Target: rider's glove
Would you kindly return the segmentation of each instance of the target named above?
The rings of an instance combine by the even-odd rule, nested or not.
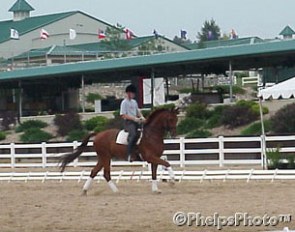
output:
[[[136,123],[140,123],[141,121],[141,119],[136,117],[133,119]]]

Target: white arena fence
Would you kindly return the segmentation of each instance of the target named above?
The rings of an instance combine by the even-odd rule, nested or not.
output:
[[[221,167],[228,165],[259,165],[263,166],[263,149],[262,147],[263,141],[262,137],[225,137],[221,136],[216,138],[207,138],[189,139],[181,138],[165,140],[165,149],[164,154],[172,165],[183,167],[190,165],[217,165]],[[78,142],[72,142],[70,143],[52,143],[30,144],[14,144],[0,145],[0,168],[40,168],[57,167],[60,156],[71,151],[81,144]],[[275,149],[280,146],[280,153],[295,153],[295,136],[266,136],[266,145],[267,149]],[[89,151],[85,152],[69,166],[84,167],[94,166],[97,162],[96,153],[92,149],[93,142],[89,142],[88,147]],[[136,162],[130,163],[126,161],[119,161],[113,160],[112,166],[146,166],[146,162]]]
[[[175,171],[175,179],[180,182],[188,180],[191,181],[211,181],[215,180],[218,181],[239,180],[248,182],[252,180],[264,180],[272,182],[276,180],[295,180],[295,170],[257,170],[252,169],[248,170],[214,170],[192,171]],[[60,182],[67,181],[78,181],[78,182],[86,180],[89,176],[90,172],[86,171],[73,172],[73,171],[61,173],[59,172],[49,172],[21,172],[0,173],[0,181],[3,182],[21,181],[25,182],[32,181],[39,181],[43,182],[48,181],[56,181]],[[120,181],[147,181],[151,180],[151,172],[146,170],[136,171],[125,171],[114,171],[111,173],[112,177],[117,183]],[[162,169],[158,174],[158,180],[169,180],[170,178],[168,172]],[[95,179],[97,182],[104,181],[103,174],[101,171]]]

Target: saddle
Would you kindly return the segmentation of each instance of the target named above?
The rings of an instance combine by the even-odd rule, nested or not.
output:
[[[119,144],[124,145],[128,145],[128,137],[129,133],[124,130],[121,130],[118,134],[116,139],[116,143]],[[140,135],[137,141],[136,145],[138,145],[140,142],[142,138],[142,130],[140,130]]]

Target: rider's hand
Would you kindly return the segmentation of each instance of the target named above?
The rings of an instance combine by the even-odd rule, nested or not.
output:
[[[141,119],[136,117],[132,120],[136,122],[136,123],[140,123],[141,121]]]
[[[141,116],[140,119],[142,123],[145,123],[146,119],[145,117]]]

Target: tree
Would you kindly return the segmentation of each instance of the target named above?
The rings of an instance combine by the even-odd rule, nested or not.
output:
[[[130,50],[131,48],[127,40],[123,39],[122,36],[123,31],[119,28],[117,28],[107,27],[105,33],[106,37],[101,43],[105,48],[107,51],[107,52],[104,57],[107,58],[117,58],[122,56],[126,56],[125,52]]]
[[[218,40],[219,39],[221,34],[220,32],[220,28],[216,23],[214,19],[209,20],[211,21],[206,20],[203,25],[200,33],[199,31],[197,37],[199,39],[199,43],[201,43],[205,41],[216,40]]]
[[[183,39],[177,36],[175,36],[173,40],[173,42],[174,42],[179,45],[187,45],[192,44],[192,41],[189,39]]]

